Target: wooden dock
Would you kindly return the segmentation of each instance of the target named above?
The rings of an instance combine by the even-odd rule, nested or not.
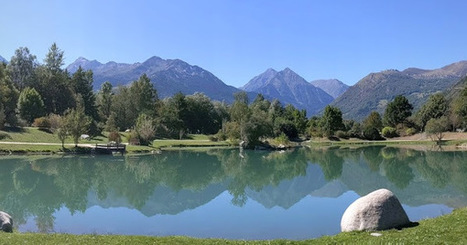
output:
[[[126,145],[124,144],[96,144],[96,146],[94,148],[95,152],[99,154],[108,154],[119,153],[124,154],[126,150]]]

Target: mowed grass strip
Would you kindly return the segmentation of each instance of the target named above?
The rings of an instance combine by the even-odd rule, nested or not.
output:
[[[341,233],[334,236],[326,236],[316,239],[299,241],[285,240],[250,241],[240,240],[210,239],[203,239],[177,236],[165,237],[135,236],[109,235],[87,235],[53,234],[19,233],[0,233],[0,244],[196,244],[257,244],[261,245],[272,244],[467,244],[467,208],[463,208],[454,211],[453,213],[433,219],[422,220],[418,226],[399,230],[377,231],[382,235],[377,237],[371,235],[372,232],[353,232]]]

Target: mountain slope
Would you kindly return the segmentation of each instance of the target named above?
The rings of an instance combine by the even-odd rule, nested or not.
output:
[[[1,56],[0,57],[0,64],[2,62],[8,64],[8,61],[4,58]]]
[[[305,109],[308,116],[316,114],[318,112],[333,100],[333,97],[328,94],[321,89],[314,86],[288,68],[287,68],[282,71],[278,72],[272,69],[268,69],[263,73],[255,77],[240,89],[250,92],[260,93],[269,98],[276,98],[284,104],[290,104],[299,109]]]
[[[336,98],[345,92],[349,87],[349,86],[340,81],[336,79],[329,79],[327,80],[317,80],[310,82],[313,85],[321,89],[330,95],[335,99]]]
[[[388,70],[376,73],[372,73],[362,79],[335,100],[331,104],[340,108],[344,118],[349,119],[361,120],[368,116],[371,111],[375,110],[380,113],[384,112],[386,105],[398,95],[405,95],[414,107],[414,111],[417,111],[422,104],[426,102],[430,95],[439,92],[443,91],[452,86],[467,74],[467,61],[462,61],[434,70],[424,70],[416,68],[410,68],[403,71],[392,70]]]
[[[67,67],[68,72],[74,73],[80,66],[86,70],[92,70],[94,75],[94,88],[99,89],[104,82],[109,81],[113,86],[126,85],[133,81],[137,80],[142,74],[146,73],[153,83],[158,92],[159,97],[163,98],[171,96],[178,92],[189,95],[200,91],[212,99],[222,101],[233,102],[233,94],[240,91],[239,89],[226,85],[218,78],[211,73],[197,66],[191,65],[183,61],[177,59],[173,60],[169,59],[166,60],[155,56],[142,63],[127,64],[123,63],[110,62],[103,64],[95,60],[91,61],[81,57]]]

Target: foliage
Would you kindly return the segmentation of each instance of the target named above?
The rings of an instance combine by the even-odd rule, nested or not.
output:
[[[382,136],[386,138],[390,138],[397,137],[398,135],[396,129],[397,128],[389,127],[387,126],[382,129]]]
[[[64,122],[63,120],[64,125],[64,129],[61,130],[66,130],[68,135],[69,134],[72,138],[76,148],[80,137],[80,136],[88,131],[90,123],[91,123],[91,118],[85,114],[84,107],[80,104],[77,105],[79,106],[75,109],[70,109],[65,115]]]
[[[150,141],[154,139],[156,131],[155,132],[155,127],[153,124],[153,119],[147,115],[145,114],[140,114],[136,122],[135,129],[135,130],[138,136],[141,145],[147,145],[151,142]]]
[[[410,136],[416,134],[418,131],[414,128],[407,128],[405,133],[406,133],[407,136]]]
[[[37,127],[43,129],[49,129],[51,126],[50,122],[48,118],[49,117],[38,117],[40,118],[35,118],[33,123],[32,126]]]
[[[363,125],[363,134],[364,138],[371,140],[377,140],[381,139],[380,130],[382,129],[383,125],[380,114],[378,112],[374,111],[370,113],[370,115],[364,120]]]
[[[0,132],[0,140],[7,139],[11,139],[11,137],[8,133],[2,132]]]
[[[446,116],[448,111],[448,105],[446,100],[443,94],[439,93],[436,94],[432,95],[428,100],[420,109],[415,115],[418,126],[419,126],[423,131],[426,125],[426,124],[430,119],[435,118],[439,118],[443,116]]]
[[[323,133],[324,131],[324,136],[329,137],[333,135],[335,131],[336,131],[343,128],[342,112],[341,112],[339,108],[328,105],[324,108],[324,113],[320,121],[320,128],[321,126]]]
[[[406,97],[402,96],[403,95],[399,95],[395,97],[393,101],[388,104],[384,114],[384,123],[386,126],[395,127],[399,124],[401,124],[405,123],[407,118],[412,115],[412,111],[413,107],[409,102]]]
[[[17,103],[19,95],[19,91],[15,88],[8,74],[4,63],[0,63],[0,112],[2,112],[0,116],[0,123],[0,128],[4,127],[4,123],[6,123],[13,127],[16,126],[17,121],[16,114]]]
[[[95,95],[93,91],[93,73],[91,70],[85,71],[80,66],[76,72],[72,76],[70,80],[71,88],[76,97],[79,95],[82,99],[85,114],[93,120],[98,120],[98,111],[96,105],[96,99]]]
[[[37,66],[36,57],[35,55],[32,55],[27,47],[20,47],[15,51],[15,55],[12,57],[10,62],[8,65],[8,71],[14,84],[17,89],[22,90],[26,87],[30,86],[34,82],[35,70]]]
[[[435,141],[439,144],[440,144],[444,136],[444,132],[448,130],[449,126],[449,122],[447,117],[443,116],[444,117],[437,118],[433,118],[428,121],[425,127],[425,132],[430,135],[430,136],[434,142]]]
[[[119,133],[120,132],[114,131],[110,132],[109,131],[108,138],[109,142],[112,141],[116,142],[118,144],[122,143],[121,142],[121,137]]]
[[[349,137],[348,133],[344,131],[340,130],[336,131],[336,136],[339,138],[344,139],[348,139]]]
[[[25,120],[29,123],[32,123],[34,119],[45,115],[45,107],[42,98],[38,92],[33,88],[27,87],[19,94],[18,105],[19,115]]]

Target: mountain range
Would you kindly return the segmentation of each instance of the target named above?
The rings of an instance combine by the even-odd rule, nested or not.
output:
[[[126,85],[136,80],[144,73],[150,78],[158,92],[159,97],[163,98],[171,96],[178,92],[188,95],[194,94],[196,92],[201,92],[214,100],[232,102],[234,93],[241,91],[233,86],[227,85],[211,73],[197,66],[191,65],[179,59],[163,59],[155,56],[150,58],[142,63],[127,64],[123,63],[110,62],[103,64],[95,60],[91,61],[81,57],[71,64],[66,68],[70,73],[74,73],[80,66],[86,70],[92,70],[94,75],[94,88],[99,89],[104,82],[109,81],[113,86],[122,85]]]
[[[291,104],[300,109],[304,109],[307,111],[307,115],[314,115],[327,105],[333,101],[333,97],[321,89],[314,86],[289,68],[287,68],[279,72],[273,69],[269,69],[252,79],[240,89],[250,92],[260,93],[269,98],[276,98],[280,100],[282,104]]]
[[[393,70],[388,70],[376,73],[372,73],[363,78],[330,104],[341,109],[344,118],[349,119],[361,120],[368,116],[371,111],[376,111],[383,113],[387,104],[393,100],[396,95],[404,95],[414,107],[414,111],[418,110],[422,104],[426,102],[430,95],[439,92],[443,92],[452,86],[467,74],[467,61],[456,62],[438,69],[430,70],[425,70],[417,68],[409,68],[403,71]]]
[[[311,82],[312,85],[321,89],[333,97],[334,99],[338,97],[346,91],[350,87],[337,79],[328,79],[326,80],[316,80]]]

